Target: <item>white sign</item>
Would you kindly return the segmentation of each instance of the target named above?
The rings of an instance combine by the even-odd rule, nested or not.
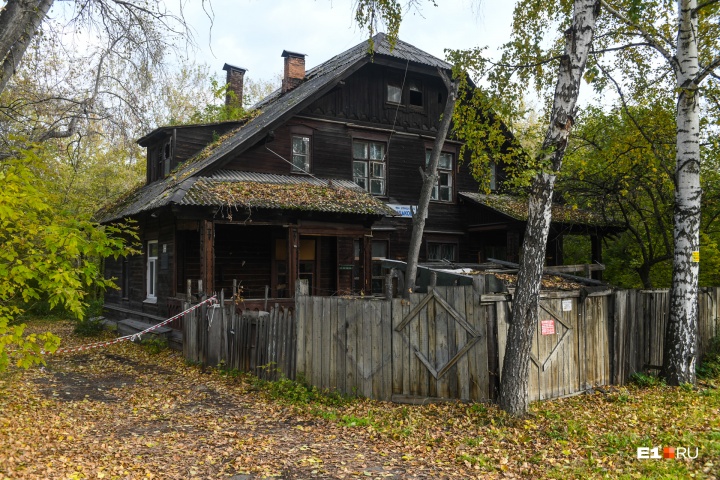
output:
[[[571,311],[572,309],[572,300],[570,299],[563,299],[562,302],[562,311]]]
[[[388,206],[396,211],[401,217],[406,218],[412,218],[413,213],[418,210],[416,205],[408,205],[388,204]]]

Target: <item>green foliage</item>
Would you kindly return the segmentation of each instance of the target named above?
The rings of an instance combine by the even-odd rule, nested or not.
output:
[[[153,355],[159,354],[163,351],[168,349],[168,343],[167,339],[163,336],[151,335],[146,335],[145,338],[142,338],[140,343],[147,352]]]
[[[641,388],[649,388],[658,386],[663,384],[663,381],[659,377],[641,372],[637,372],[632,374],[630,378],[630,382],[636,385]]]
[[[243,119],[247,114],[236,94],[231,90],[227,84],[220,85],[217,79],[212,79],[211,82],[214,101],[207,104],[201,110],[197,110],[191,115],[190,119],[191,123],[212,123]],[[230,102],[225,102],[226,95],[230,97]]]
[[[79,336],[84,337],[96,337],[100,335],[104,330],[104,326],[102,322],[95,317],[90,317],[88,318],[82,319],[76,322],[74,327],[73,332]]]
[[[374,424],[374,422],[371,415],[366,416],[362,417],[358,417],[354,415],[342,415],[340,418],[340,424],[347,427],[366,427]]]
[[[668,102],[657,102],[649,105],[619,106],[609,111],[593,107],[586,108],[575,130],[566,155],[564,169],[558,188],[566,201],[585,209],[600,212],[605,218],[619,222],[625,229],[609,242],[605,254],[607,266],[605,279],[618,286],[651,288],[669,285],[672,254],[672,218],[674,201],[672,176],[675,154],[673,149],[675,133],[673,106]]]
[[[45,182],[30,168],[41,163],[42,149],[34,148],[17,152],[15,158],[0,163],[0,184],[4,185],[0,192],[0,370],[4,370],[12,359],[22,368],[44,362],[41,351],[53,352],[59,344],[59,338],[47,334],[23,336],[24,325],[10,326],[33,303],[46,301],[49,309],[61,308],[69,315],[79,319],[84,318],[90,292],[94,289],[101,291],[115,287],[113,281],[104,278],[99,260],[111,256],[115,257],[133,252],[124,238],[133,238],[135,232],[127,225],[101,226],[53,206],[53,195],[44,188]]]
[[[589,263],[591,258],[591,245],[590,238],[586,236],[572,235],[563,237],[563,260],[565,265],[576,265]]]
[[[697,368],[697,374],[699,378],[708,379],[720,379],[720,335],[717,335],[712,339]]]
[[[340,406],[346,403],[349,399],[338,392],[334,390],[321,390],[307,383],[304,377],[300,373],[297,380],[291,380],[284,376],[275,381],[267,381],[259,379],[255,381],[256,386],[266,391],[271,398],[290,404],[297,405],[307,405],[311,403],[315,403],[328,406]]]
[[[388,35],[392,46],[394,45],[398,37],[400,24],[402,19],[402,5],[395,0],[358,0],[355,5],[355,20],[361,29],[366,29],[370,37],[374,36],[376,32],[380,31],[384,29]],[[370,51],[373,48],[372,41],[370,41]],[[408,4],[414,3],[412,0]]]

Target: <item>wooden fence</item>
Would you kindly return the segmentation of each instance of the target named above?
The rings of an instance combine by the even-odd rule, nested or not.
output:
[[[349,297],[311,297],[298,290],[294,311],[276,306],[269,312],[238,312],[230,302],[223,302],[224,308],[203,307],[186,318],[184,324],[184,351],[187,359],[207,365],[223,364],[227,368],[252,372],[263,378],[274,379],[280,374],[293,379],[300,374],[314,386],[377,399],[417,403],[445,399],[492,401],[497,395],[512,305],[510,294],[481,294],[472,286],[434,287],[429,293],[413,294],[409,300]],[[669,308],[667,291],[607,291],[600,292],[550,292],[541,294],[538,323],[532,346],[529,392],[531,400],[551,399],[574,394],[595,386],[625,383],[633,373],[654,368],[662,363],[662,341]],[[699,309],[700,351],[704,351],[712,338],[720,333],[720,288],[701,289]]]
[[[262,379],[275,380],[282,376],[295,379],[295,324],[293,311],[277,304],[267,312],[262,312],[238,309],[233,301],[225,301],[223,294],[219,303],[215,306],[204,306],[186,316],[183,325],[184,340],[183,351],[187,360],[205,365],[220,365],[224,368],[253,373]]]
[[[429,294],[413,294],[408,302],[397,298],[392,300],[301,296],[297,298],[298,326],[298,352],[297,369],[314,385],[385,400],[419,402],[440,398],[480,401],[493,400],[496,396],[505,348],[511,304],[509,294],[481,295],[470,286],[456,287],[434,287]],[[581,298],[579,292],[541,294],[539,322],[532,346],[529,394],[532,400],[561,397],[585,390],[595,385],[605,385],[611,382],[608,311],[610,291]]]
[[[669,290],[619,290],[614,292],[614,308],[613,383],[624,384],[634,372],[657,371],[663,363],[664,335],[670,309]],[[720,287],[700,288],[698,303],[698,362],[706,350],[712,338],[720,335]]]

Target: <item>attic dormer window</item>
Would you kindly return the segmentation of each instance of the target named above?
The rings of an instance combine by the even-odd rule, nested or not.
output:
[[[387,102],[389,103],[400,104],[402,101],[402,87],[398,84],[388,83],[387,88]]]
[[[171,154],[171,144],[169,140],[164,146],[163,157],[163,172],[164,176],[168,176],[170,172]]]
[[[420,85],[417,83],[411,83],[409,86],[409,106],[422,107],[423,105],[423,94]]]

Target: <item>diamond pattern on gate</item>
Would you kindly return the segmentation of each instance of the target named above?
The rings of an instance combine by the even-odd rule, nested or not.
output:
[[[415,354],[436,380],[445,375],[450,369],[454,365],[480,340],[480,333],[476,331],[463,315],[458,312],[448,303],[433,290],[426,297],[405,316],[401,322],[394,330],[402,334],[404,338],[414,351]],[[442,306],[455,321],[457,325],[464,329],[470,337],[458,352],[443,365],[436,369],[429,360],[416,346],[411,344],[409,339],[403,331],[410,323],[430,301],[435,301],[435,304]]]

